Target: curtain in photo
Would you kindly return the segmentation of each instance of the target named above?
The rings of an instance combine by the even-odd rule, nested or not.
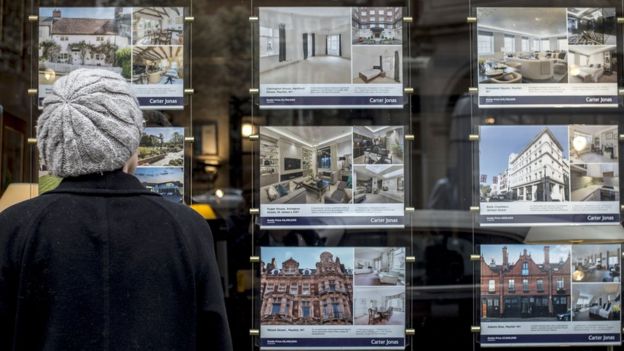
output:
[[[308,55],[308,35],[307,33],[303,33],[303,50],[304,60],[307,59]]]
[[[328,54],[328,48],[330,44],[329,45],[330,37],[329,35],[326,35],[326,40],[325,38],[326,43],[325,48],[325,56],[329,55]]]
[[[285,24],[280,24],[279,27],[279,62],[285,61],[286,59],[286,47],[285,28]]]
[[[315,33],[313,33],[311,34],[312,42],[312,51],[310,56],[315,56],[315,50],[316,52],[315,45]]]
[[[399,57],[399,53],[397,49],[394,54],[394,79],[396,82],[400,82],[399,73],[400,75],[400,70],[399,68],[400,64]]]
[[[339,56],[342,57],[342,36],[343,35],[339,34],[338,49],[339,47]]]

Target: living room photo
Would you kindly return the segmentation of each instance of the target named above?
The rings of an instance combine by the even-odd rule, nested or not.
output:
[[[404,167],[401,165],[354,165],[355,183],[355,194],[353,199],[354,203],[373,203],[377,204],[382,203],[404,203]]]
[[[566,25],[566,8],[486,8],[482,7],[477,9],[478,25],[478,43],[479,69],[479,83],[567,83],[568,69],[568,39]]]
[[[404,164],[404,131],[403,127],[393,126],[360,126],[354,127],[353,144],[353,155],[354,164]]]
[[[352,157],[352,127],[261,127],[260,132],[260,198],[261,204],[346,204],[353,202]]]
[[[260,34],[259,41],[259,48],[260,60],[259,64],[260,84],[351,84],[351,9],[338,7],[265,7],[259,9]]]
[[[598,163],[618,163],[619,136],[617,125],[572,125],[569,127],[570,161],[573,164]]]
[[[388,286],[386,287],[354,287],[354,325],[405,325],[405,287],[398,287]]]
[[[390,247],[386,248],[370,247],[355,247],[354,281],[354,285],[359,286],[403,285],[405,285],[406,278],[405,275],[405,248],[401,247]]]
[[[601,284],[591,283],[575,283],[572,287],[572,301],[573,305],[572,318],[573,321],[593,321],[620,320],[621,316],[621,285],[618,283],[605,283]]]

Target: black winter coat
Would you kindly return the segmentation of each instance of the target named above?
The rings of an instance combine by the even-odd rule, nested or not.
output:
[[[232,350],[219,272],[216,263],[211,232],[205,221],[190,208],[171,203],[144,188],[134,176],[117,171],[65,179],[57,189],[9,208],[0,214],[0,351],[19,350],[71,351],[75,350],[106,351],[144,350],[149,351]]]

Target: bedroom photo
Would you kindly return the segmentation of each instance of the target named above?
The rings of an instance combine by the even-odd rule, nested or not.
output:
[[[405,285],[406,278],[405,275],[405,247],[386,247],[382,248],[376,247],[355,247],[354,285],[359,286],[403,285]]]
[[[259,61],[260,84],[342,84],[351,83],[350,75],[351,57],[351,8],[329,7],[265,7],[259,9],[259,23],[260,29],[259,45],[260,63]]]
[[[355,84],[398,84],[402,83],[402,46],[383,46],[353,46],[353,53],[352,82]]]
[[[569,45],[569,83],[617,83],[617,64],[616,45]]]

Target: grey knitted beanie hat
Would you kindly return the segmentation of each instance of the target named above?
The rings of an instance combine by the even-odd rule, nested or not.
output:
[[[129,85],[118,73],[100,69],[78,69],[59,79],[53,86],[53,91],[43,100],[43,112],[38,121],[37,128],[37,141],[41,160],[51,174],[61,177],[68,177],[114,170],[122,168],[138,147],[143,129],[143,117],[136,98]]]

